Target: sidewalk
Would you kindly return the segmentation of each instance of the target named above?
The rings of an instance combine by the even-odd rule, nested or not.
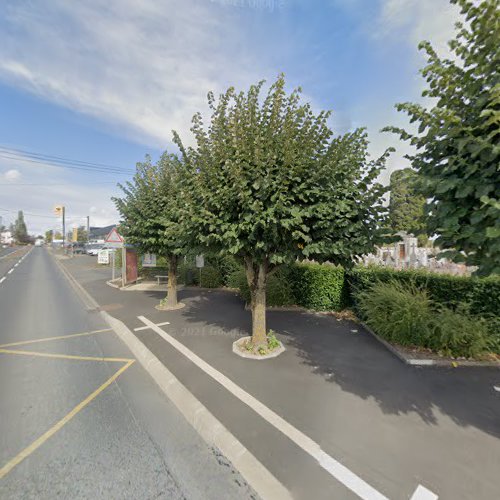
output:
[[[443,498],[494,498],[498,491],[498,471],[500,467],[500,394],[492,387],[500,384],[500,371],[495,368],[415,368],[403,364],[358,325],[333,318],[301,312],[269,311],[268,326],[277,332],[287,350],[277,358],[264,361],[245,360],[231,353],[232,341],[250,332],[250,315],[237,295],[229,292],[186,289],[179,291],[179,299],[187,305],[179,311],[161,312],[154,308],[165,293],[151,291],[125,292],[106,286],[109,270],[96,267],[94,260],[83,256],[61,262],[99,304],[100,308],[126,324],[130,330],[146,326],[137,316],[143,316],[155,324],[169,322],[162,330],[275,413],[289,424],[319,445],[323,451],[388,498],[410,498],[420,484]],[[297,498],[357,498],[341,480],[267,420],[240,400],[151,328],[133,332],[167,367],[269,470]]]

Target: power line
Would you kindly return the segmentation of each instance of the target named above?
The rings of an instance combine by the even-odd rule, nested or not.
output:
[[[77,170],[110,174],[129,174],[134,173],[134,169],[127,169],[116,166],[70,159],[62,157],[31,152],[23,150],[17,150],[0,146],[0,157],[13,160],[53,166],[54,167],[73,169]]]

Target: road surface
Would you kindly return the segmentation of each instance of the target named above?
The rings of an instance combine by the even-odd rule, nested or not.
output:
[[[96,311],[87,311],[46,248],[31,247],[0,261],[0,395],[1,407],[0,430],[0,498],[166,498],[170,499],[193,498],[254,498],[254,494],[225,458],[207,446],[166,398]]]

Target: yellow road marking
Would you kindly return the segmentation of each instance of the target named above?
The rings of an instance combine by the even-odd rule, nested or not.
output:
[[[49,341],[61,339],[67,339],[75,337],[94,335],[94,334],[113,331],[109,328],[107,329],[95,330],[95,331],[79,333],[61,336],[52,337],[32,340],[16,342],[7,344],[0,345],[0,348],[22,345],[26,345],[34,343],[44,342]]]
[[[29,456],[67,423],[86,406],[112,383],[127,369],[128,369],[135,360],[130,360],[113,375],[109,379],[66,415],[40,437],[23,450],[0,469],[0,480],[22,461]]]
[[[134,361],[129,358],[95,357],[72,355],[59,354],[51,353],[47,353],[31,351],[16,350],[6,349],[0,349],[0,353],[21,355],[34,356],[53,358],[64,359],[91,361],[116,362],[125,362]]]

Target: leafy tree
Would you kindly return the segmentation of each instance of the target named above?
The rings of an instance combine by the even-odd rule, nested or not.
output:
[[[500,150],[499,146],[500,130],[500,17],[499,0],[482,1],[478,6],[467,0],[450,0],[459,5],[466,24],[458,23],[456,38],[448,43],[454,57],[450,59],[439,57],[429,42],[422,42],[419,47],[427,53],[428,62],[422,73],[429,85],[422,95],[433,99],[427,107],[410,103],[398,104],[396,108],[407,113],[411,122],[419,123],[418,132],[412,133],[393,127],[388,128],[416,147],[416,154],[408,156],[423,180],[422,193],[429,201],[426,210],[428,214],[428,234],[438,234],[436,245],[447,251],[441,255],[479,267],[478,274],[486,275],[500,272]]]
[[[86,243],[88,241],[88,237],[86,227],[83,225],[82,225],[78,227],[77,232],[77,241],[82,243]]]
[[[377,160],[368,160],[366,132],[359,130],[334,139],[328,124],[329,112],[314,114],[309,104],[300,103],[300,88],[286,95],[284,76],[279,76],[261,102],[260,95],[263,82],[250,87],[248,93],[236,93],[232,87],[217,100],[209,93],[208,100],[213,112],[209,127],[205,128],[200,114],[194,115],[192,129],[196,143],[195,147],[185,148],[179,136],[174,132],[174,140],[179,147],[190,174],[185,191],[192,235],[199,243],[239,257],[244,261],[251,298],[252,322],[252,340],[255,345],[266,343],[266,280],[280,264],[306,258],[346,265],[351,264],[354,257],[371,251],[378,240],[380,224],[384,222],[382,200],[386,188],[374,181],[385,163],[386,154]]]
[[[53,230],[47,230],[45,233],[45,242],[48,243],[52,243],[54,235],[54,234]]]
[[[113,199],[122,218],[121,225],[121,230],[127,241],[143,252],[153,253],[168,258],[168,290],[165,307],[170,308],[177,306],[177,261],[184,248],[185,237],[180,217],[180,206],[182,202],[180,177],[183,169],[182,164],[176,156],[164,153],[156,164],[152,164],[150,156],[146,156],[145,162],[137,164],[136,173],[132,181],[120,186],[125,194],[124,198],[117,198]]]
[[[392,173],[390,179],[389,221],[391,228],[394,232],[404,231],[408,233],[421,234],[425,231],[425,224],[424,213],[425,199],[419,192],[417,186],[417,175],[415,171],[409,168],[397,170]]]
[[[24,216],[23,211],[20,210],[14,224],[13,230],[13,234],[14,240],[18,243],[25,244],[29,242],[29,237],[26,224],[24,220]]]
[[[54,241],[55,240],[57,240],[61,241],[63,238],[63,236],[61,232],[57,231],[56,231],[53,236]]]

